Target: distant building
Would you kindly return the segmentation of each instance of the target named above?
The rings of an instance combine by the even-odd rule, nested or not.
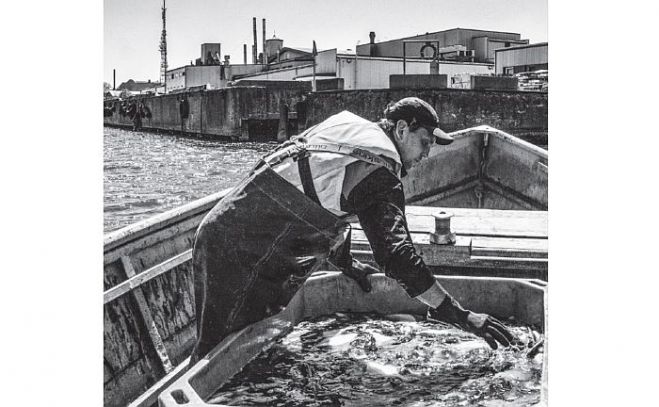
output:
[[[116,99],[121,97],[122,91],[118,90],[106,90],[104,93],[104,99]]]
[[[195,64],[167,71],[167,92],[178,91],[195,88],[215,89],[224,88],[240,81],[307,81],[312,80],[314,64],[317,80],[330,79],[343,89],[378,89],[389,88],[389,77],[393,74],[445,74],[449,78],[447,87],[466,87],[472,76],[495,74],[495,51],[504,48],[512,48],[528,45],[529,41],[517,33],[458,28],[375,43],[375,33],[371,31],[369,44],[357,45],[356,50],[327,49],[319,52],[314,59],[311,48],[284,47],[284,39],[273,37],[264,41],[264,64],[230,64],[226,55],[223,63],[219,64],[220,43],[202,44],[202,54]]]
[[[403,59],[387,57],[366,57],[357,55],[351,50],[344,50],[331,49],[318,52],[316,59],[316,80],[341,78],[344,90],[365,89],[384,89],[389,88],[389,75],[403,73]],[[405,65],[405,72],[409,74],[428,74],[433,73],[446,74],[449,78],[455,74],[491,75],[495,72],[493,64],[469,62],[449,61],[438,61],[438,72],[431,70],[432,59],[406,58]],[[296,62],[293,66],[286,66],[287,60],[282,59],[278,64],[270,64],[267,70],[259,72],[237,76],[233,76],[233,80],[284,80],[307,81],[312,80],[313,72],[313,58],[305,59],[301,53],[297,53]]]
[[[222,63],[221,54],[221,43],[205,43],[201,45],[201,60],[203,61],[203,65],[219,65]]]
[[[188,65],[167,71],[166,93],[194,88],[218,89],[227,87],[228,83],[234,75],[240,75],[263,71],[265,65],[255,64],[228,65]]]
[[[118,86],[116,90],[126,90],[135,93],[142,93],[145,91],[152,90],[155,92],[156,88],[160,87],[162,85],[158,82],[152,82],[149,79],[147,82],[137,81],[131,79],[125,82],[124,82]]]
[[[278,38],[274,36],[270,39],[265,40],[265,53],[266,63],[278,62],[280,54],[280,51],[283,47],[283,39]]]
[[[501,49],[496,50],[495,70],[497,75],[511,75],[522,72],[529,72],[539,70],[548,70],[548,42],[542,43],[531,44]]]
[[[494,50],[501,48],[529,44],[528,40],[522,39],[520,34],[514,33],[473,29],[456,28],[380,42],[375,42],[375,32],[370,33],[370,42],[356,47],[357,55],[361,56],[403,58],[403,48],[405,48],[405,57],[410,58],[431,58],[436,57],[440,60],[467,61],[482,63],[494,63]]]

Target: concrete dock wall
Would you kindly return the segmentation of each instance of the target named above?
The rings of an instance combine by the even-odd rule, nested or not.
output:
[[[215,138],[250,139],[263,139],[265,131],[269,139],[276,140],[281,101],[287,104],[290,114],[289,119],[296,119],[292,129],[303,129],[318,123],[330,116],[344,110],[348,110],[370,120],[378,120],[387,104],[407,96],[417,96],[433,105],[439,114],[441,127],[446,131],[453,131],[485,124],[499,129],[546,148],[548,124],[548,93],[507,91],[487,91],[452,89],[419,89],[339,90],[310,93],[306,88],[283,82],[270,84],[186,93],[190,107],[190,117],[181,121],[178,100],[184,94],[176,94],[160,96],[136,97],[131,100],[142,100],[152,113],[152,117],[143,119],[142,127],[146,130],[176,131]],[[103,119],[106,125],[133,126],[130,118],[119,114],[119,102],[113,102],[117,105],[114,114]],[[298,103],[306,99],[304,112],[298,116]]]
[[[546,148],[547,144],[548,118],[548,94],[539,92],[497,91],[487,91],[452,89],[431,90],[385,89],[386,90],[342,91],[331,91],[319,92],[309,95],[307,102],[306,127],[312,126],[341,111],[348,110],[369,120],[375,121],[381,118],[387,104],[409,96],[416,96],[430,103],[436,110],[439,116],[441,128],[448,132],[486,124]]]
[[[151,118],[142,118],[142,129],[148,130],[173,131],[206,136],[214,138],[236,138],[247,137],[243,124],[249,120],[260,119],[278,120],[281,101],[292,107],[307,93],[306,89],[298,86],[280,85],[278,86],[258,86],[240,87],[157,96],[136,97],[128,99],[129,102],[143,102],[151,113]],[[104,125],[133,127],[133,122],[128,116],[120,114],[121,101],[105,102],[106,107],[109,103],[115,103],[115,110],[111,117],[104,117]],[[182,120],[179,108],[179,98],[187,97],[189,104],[189,117]]]

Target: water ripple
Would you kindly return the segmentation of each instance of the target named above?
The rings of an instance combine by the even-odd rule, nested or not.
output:
[[[104,232],[109,232],[234,185],[251,169],[258,158],[276,147],[276,143],[235,142],[231,143],[218,141],[202,140],[171,135],[136,132],[112,128],[104,128]]]

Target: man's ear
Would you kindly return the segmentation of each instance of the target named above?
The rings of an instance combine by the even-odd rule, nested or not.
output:
[[[403,141],[404,131],[404,130],[408,128],[408,125],[405,120],[399,119],[396,123],[394,131],[394,135],[398,141]]]

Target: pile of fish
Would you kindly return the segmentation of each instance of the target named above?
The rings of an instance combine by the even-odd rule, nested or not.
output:
[[[519,341],[518,346],[505,349],[491,350],[484,341],[475,336],[450,326],[421,320],[417,317],[401,315],[385,317],[361,314],[336,314],[332,316],[299,323],[294,330],[256,358],[215,393],[207,402],[214,404],[245,406],[263,405],[276,406],[492,406],[523,406],[532,405],[540,401],[542,358],[540,334],[533,329],[508,321],[507,325]]]

